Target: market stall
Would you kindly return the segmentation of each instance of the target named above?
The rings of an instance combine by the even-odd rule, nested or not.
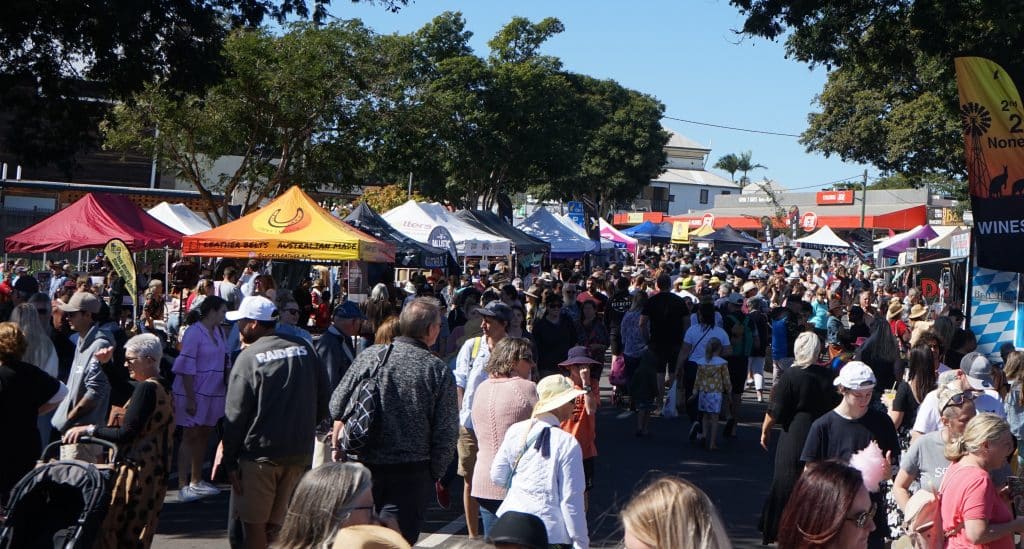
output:
[[[516,226],[527,233],[551,244],[551,253],[553,257],[560,259],[578,257],[594,252],[597,248],[597,244],[564,224],[545,208],[541,207],[519,224]]]
[[[637,250],[638,240],[623,233],[607,222],[603,218],[599,222],[599,230],[602,238],[609,240],[624,248],[630,253],[635,254]]]
[[[717,252],[725,252],[760,249],[761,242],[751,237],[742,234],[730,226],[726,226],[711,233],[705,236],[692,237],[691,240],[697,242],[709,243]]]
[[[874,246],[874,250],[877,257],[893,258],[897,257],[908,248],[915,247],[918,240],[930,240],[938,236],[935,230],[929,225],[918,225],[918,226],[906,232],[893,236],[878,243]]]
[[[207,221],[183,204],[171,204],[165,201],[147,210],[149,214],[166,225],[185,235],[190,235],[206,231],[211,229],[212,225]]]
[[[806,236],[795,240],[793,243],[797,248],[804,249],[816,250],[828,253],[849,253],[851,250],[851,245],[834,233],[830,227],[826,225],[812,234]]]
[[[298,187],[294,186],[264,207],[237,220],[207,231],[183,238],[183,255],[237,258],[311,260],[326,262],[359,261],[374,262],[395,262],[395,246],[380,240],[345,223],[320,206]]]
[[[111,239],[120,239],[132,252],[168,247],[179,247],[183,234],[159,221],[124,196],[99,193],[89,193],[60,211],[32,226],[5,239],[5,253],[35,253],[62,252],[92,248],[104,248]]]
[[[540,261],[543,256],[549,253],[551,248],[550,244],[540,239],[536,238],[506,222],[493,212],[481,210],[460,210],[454,214],[459,218],[477,229],[507,238],[512,242],[512,252],[518,265],[527,265]]]
[[[395,245],[395,263],[400,266],[414,268],[456,268],[455,259],[448,250],[434,247],[414,240],[401,233],[389,224],[378,214],[364,202],[360,202],[343,221],[348,224],[385,242]]]
[[[467,223],[437,203],[419,203],[411,200],[381,215],[384,220],[401,233],[419,242],[426,243],[439,248],[453,249],[458,257],[511,256],[512,240],[477,228]]]

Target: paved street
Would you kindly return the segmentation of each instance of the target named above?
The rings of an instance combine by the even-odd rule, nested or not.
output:
[[[755,402],[752,390],[746,395],[737,439],[720,439],[720,449],[711,453],[686,441],[687,420],[654,418],[649,438],[634,437],[635,418],[609,406],[610,392],[605,390],[598,420],[598,460],[594,492],[590,501],[589,522],[593,547],[620,547],[622,536],[617,513],[639,484],[652,475],[660,473],[677,474],[695,483],[708,493],[719,509],[735,547],[760,547],[760,537],[756,527],[760,509],[768,490],[771,472],[770,456],[758,444],[759,428],[765,405]],[[182,549],[193,547],[226,546],[227,491],[218,497],[188,504],[176,503],[176,492],[169,492],[154,547]],[[425,532],[416,547],[445,547],[466,534],[460,511],[454,508],[462,502],[453,489],[453,509],[445,512],[432,503]]]

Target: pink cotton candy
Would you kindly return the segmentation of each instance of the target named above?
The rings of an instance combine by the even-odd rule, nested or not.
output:
[[[865,487],[868,491],[873,493],[879,491],[879,484],[886,479],[889,469],[889,465],[881,450],[876,442],[872,441],[867,447],[851,456],[850,465],[854,468],[858,469],[862,474]]]

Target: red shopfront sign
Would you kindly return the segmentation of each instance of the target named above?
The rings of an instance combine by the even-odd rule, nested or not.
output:
[[[816,203],[819,205],[848,205],[854,203],[854,191],[850,190],[843,190],[841,191],[821,191],[816,193]]]

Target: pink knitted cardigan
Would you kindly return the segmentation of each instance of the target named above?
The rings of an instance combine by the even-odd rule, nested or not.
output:
[[[515,376],[510,378],[489,378],[480,384],[475,393],[472,411],[472,422],[478,445],[477,459],[473,474],[471,495],[475,497],[494,500],[503,500],[507,492],[504,487],[495,485],[490,479],[490,469],[496,453],[502,443],[506,432],[511,425],[529,418],[538,399],[535,383]]]

